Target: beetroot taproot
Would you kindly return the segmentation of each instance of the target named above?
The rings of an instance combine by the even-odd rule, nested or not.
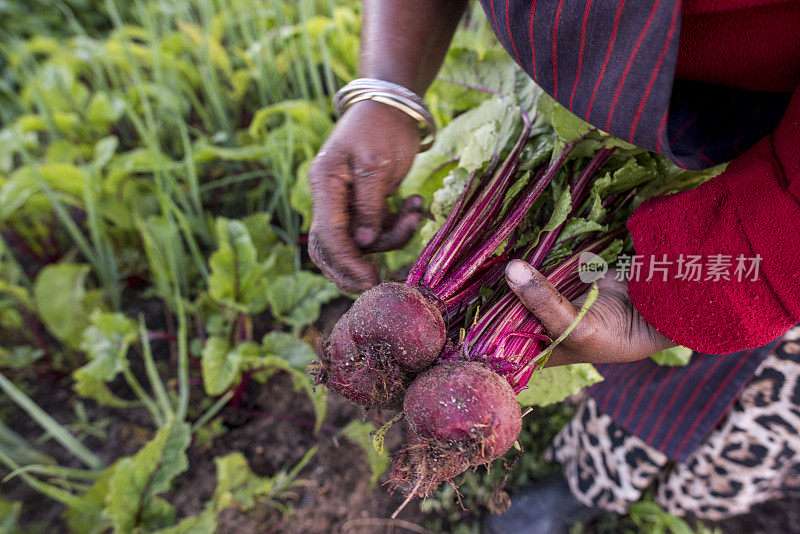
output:
[[[456,360],[444,362],[431,368],[417,377],[408,389],[403,406],[407,428],[405,448],[396,461],[393,471],[393,481],[408,492],[424,496],[430,494],[442,482],[452,478],[469,467],[489,463],[504,454],[515,442],[521,429],[521,417],[520,406],[512,389],[506,380],[482,363]]]
[[[383,352],[380,346],[360,346],[355,343],[350,334],[349,325],[349,311],[337,323],[328,339],[324,342],[320,365],[318,380],[340,395],[365,407],[398,408],[402,405],[403,397],[410,377]]]

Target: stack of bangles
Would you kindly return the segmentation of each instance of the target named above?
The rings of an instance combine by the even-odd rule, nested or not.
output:
[[[403,86],[382,80],[370,78],[359,78],[352,81],[337,91],[333,99],[333,105],[336,112],[339,116],[355,103],[366,100],[376,101],[402,111],[420,124],[423,143],[420,149],[422,151],[427,150],[432,144],[436,129],[432,115],[420,96]]]

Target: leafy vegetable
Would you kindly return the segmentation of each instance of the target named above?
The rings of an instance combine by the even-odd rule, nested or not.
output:
[[[365,454],[370,468],[370,484],[374,485],[389,466],[389,456],[376,450],[372,442],[372,435],[376,430],[375,425],[354,420],[348,423],[341,431],[344,436],[361,447]]]
[[[247,229],[243,223],[220,218],[217,222],[217,236],[219,243],[219,248],[210,258],[211,275],[209,281],[209,291],[212,297],[230,308],[247,313],[258,313],[266,307],[266,294],[267,282],[264,265],[258,263],[258,253]]]
[[[84,397],[91,398],[102,404],[118,407],[125,407],[131,404],[117,397],[108,389],[106,383],[112,381],[118,374],[128,370],[127,350],[138,339],[137,324],[120,313],[111,313],[95,311],[90,318],[90,325],[83,331],[81,348],[87,355],[89,362],[73,372],[75,391]]]
[[[169,488],[173,479],[188,467],[185,452],[190,440],[189,426],[185,423],[175,422],[160,430],[153,439],[132,457],[121,459],[115,464],[108,486],[106,513],[111,518],[111,523],[117,531],[127,532],[137,528],[152,530],[170,525],[174,517],[174,511],[169,503],[157,496]]]
[[[269,282],[266,295],[272,312],[275,317],[289,325],[300,327],[311,323],[319,317],[321,305],[338,296],[340,291],[334,284],[322,276],[303,271],[288,275],[278,276]]]
[[[677,346],[665,349],[651,356],[651,357],[657,364],[667,366],[684,366],[689,363],[693,354],[692,350],[688,348],[680,346]]]
[[[545,406],[560,402],[584,388],[601,381],[603,378],[591,364],[572,364],[563,366],[549,367],[535,372],[528,384],[528,388],[519,393],[517,397],[521,405],[528,406],[532,405],[539,406]]]
[[[209,395],[220,395],[241,378],[241,373],[247,364],[257,359],[261,353],[260,348],[254,343],[243,342],[232,347],[225,338],[211,337],[207,341],[202,353],[201,361],[203,380],[206,391]]]
[[[62,263],[43,268],[37,277],[33,289],[34,302],[48,330],[60,340],[76,347],[83,331],[89,323],[90,312],[102,297],[102,292],[86,289],[86,280],[91,268],[87,265]]]
[[[278,331],[266,334],[262,341],[263,348],[266,354],[274,356],[283,359],[291,365],[300,369],[304,369],[306,365],[316,358],[316,354],[309,344],[287,333]]]

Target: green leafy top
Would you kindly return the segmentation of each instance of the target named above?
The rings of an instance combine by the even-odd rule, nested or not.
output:
[[[33,286],[33,294],[37,309],[49,331],[57,338],[70,346],[78,348],[84,328],[88,326],[90,313],[101,302],[102,291],[86,289],[86,281],[90,271],[90,265],[67,263],[59,263],[42,268]]]
[[[586,387],[603,380],[602,375],[590,364],[574,364],[570,365],[544,368],[533,373],[532,377],[528,384],[528,389],[523,390],[517,397],[521,404],[527,406],[544,406],[562,401]]]
[[[219,248],[211,256],[209,260],[211,271],[209,282],[209,294],[221,303],[233,309],[247,313],[259,313],[265,309],[267,280],[265,276],[265,266],[258,261],[258,253],[245,224],[239,221],[218,218],[216,226]]]
[[[651,356],[652,359],[658,364],[664,366],[684,366],[689,363],[693,354],[693,350],[682,346],[677,346],[665,349]]]

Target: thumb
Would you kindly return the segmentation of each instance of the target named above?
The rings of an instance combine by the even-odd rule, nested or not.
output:
[[[556,338],[568,329],[577,316],[578,311],[542,274],[527,263],[521,260],[515,259],[507,264],[505,272],[508,285],[529,311],[540,321],[551,338]]]

